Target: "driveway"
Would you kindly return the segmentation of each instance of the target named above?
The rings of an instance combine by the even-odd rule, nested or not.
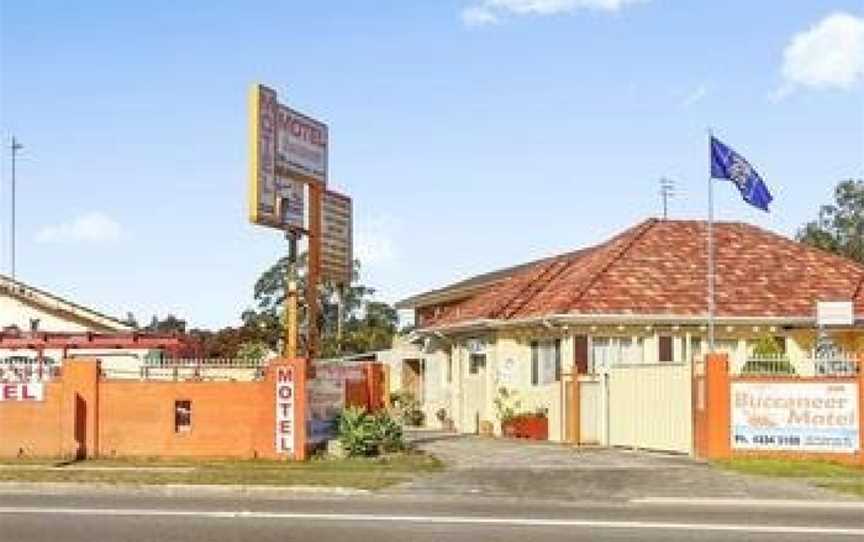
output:
[[[426,431],[412,431],[407,436],[418,448],[439,458],[448,467],[445,471],[398,486],[395,491],[425,494],[442,494],[572,501],[623,501],[654,497],[847,500],[847,497],[800,482],[749,476],[723,471],[685,456],[618,449],[580,448],[559,444],[508,440]]]

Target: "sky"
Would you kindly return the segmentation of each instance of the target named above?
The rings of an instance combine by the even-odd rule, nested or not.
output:
[[[289,105],[328,123],[330,132],[330,185],[354,197],[356,255],[362,260],[362,282],[377,289],[377,299],[390,302],[479,273],[592,244],[661,212],[658,179],[665,176],[677,182],[670,217],[703,220],[707,213],[707,129],[750,160],[775,195],[770,215],[745,205],[731,183],[716,184],[716,215],[721,220],[746,221],[790,237],[829,201],[838,180],[864,176],[864,13],[860,1],[512,0],[345,0],[338,2],[61,2],[0,0],[0,159],[0,272],[9,274],[10,136],[23,142],[17,166],[18,279],[119,317],[131,310],[140,321],[172,313],[204,328],[238,324],[241,311],[251,305],[255,278],[287,250],[280,233],[248,224],[246,193],[248,169],[247,94],[252,83],[267,83]]]

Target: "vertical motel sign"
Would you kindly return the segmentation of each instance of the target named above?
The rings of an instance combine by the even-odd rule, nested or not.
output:
[[[276,373],[275,385],[276,399],[276,411],[275,444],[276,452],[280,454],[293,454],[295,438],[294,418],[295,404],[295,390],[294,367],[278,366]]]

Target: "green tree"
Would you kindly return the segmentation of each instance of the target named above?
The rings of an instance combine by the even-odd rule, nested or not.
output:
[[[839,183],[835,190],[835,203],[821,206],[817,219],[806,224],[799,231],[797,237],[799,241],[841,255],[864,264],[864,180],[858,179],[849,179]]]
[[[317,299],[320,311],[316,324],[321,338],[321,356],[327,357],[389,348],[396,330],[397,313],[390,305],[370,300],[376,290],[359,283],[360,262],[355,259],[352,284],[342,287],[326,281],[319,286]],[[257,307],[246,311],[243,316],[245,326],[260,326],[264,334],[263,341],[274,349],[282,335],[282,322],[285,298],[285,278],[288,268],[288,259],[284,256],[264,272],[255,283],[253,293]],[[304,252],[298,258],[298,317],[301,323],[301,333],[307,330],[307,306],[305,294],[307,257]]]

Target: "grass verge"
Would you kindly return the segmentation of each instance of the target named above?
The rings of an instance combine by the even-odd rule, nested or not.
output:
[[[0,482],[63,482],[143,485],[152,484],[207,484],[342,487],[373,490],[379,489],[443,469],[438,459],[419,453],[405,453],[376,458],[326,459],[315,459],[305,462],[254,460],[210,460],[100,459],[69,463],[61,463],[42,460],[4,461],[0,470]],[[189,467],[175,471],[159,469],[166,467]]]
[[[717,466],[725,469],[747,474],[783,478],[802,479],[813,485],[855,495],[864,498],[864,467],[848,465],[826,461],[800,461],[773,459],[753,459],[738,459],[716,462]]]

